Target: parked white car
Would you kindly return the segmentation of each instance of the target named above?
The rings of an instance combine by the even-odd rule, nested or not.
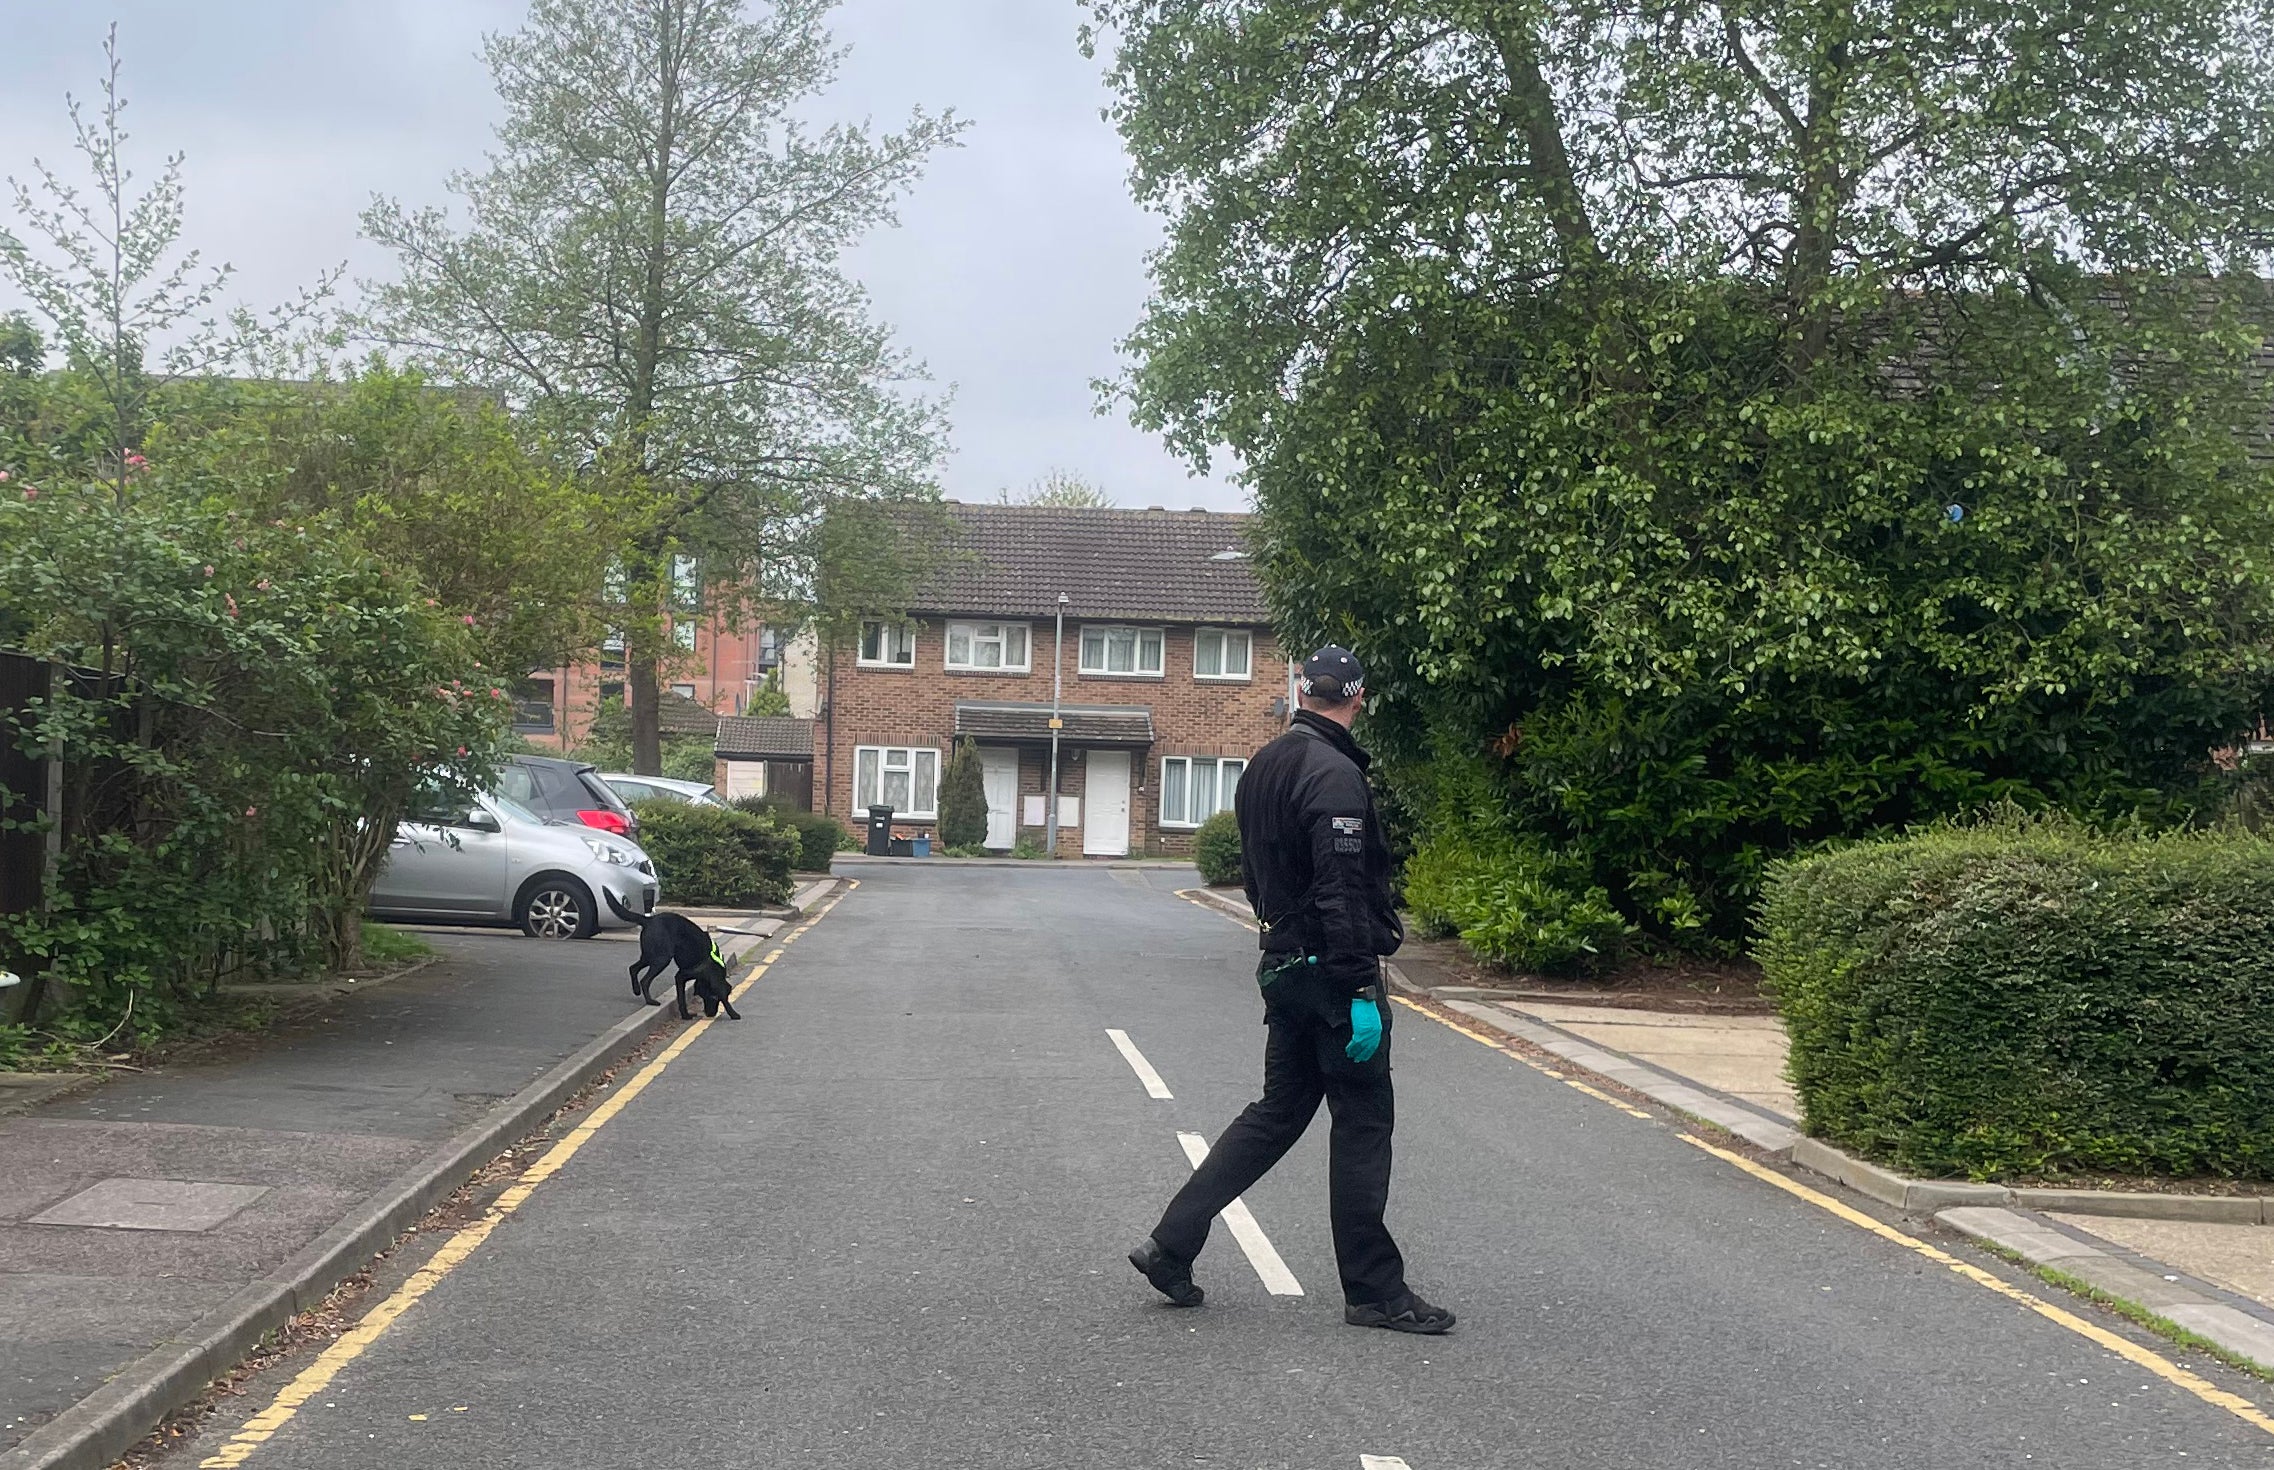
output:
[[[680,779],[615,773],[601,773],[599,778],[628,805],[654,799],[676,800],[698,805],[722,807],[728,805],[710,784]]]
[[[550,824],[508,797],[487,794],[418,813],[399,822],[386,865],[372,889],[368,907],[374,918],[514,925],[533,938],[587,938],[605,928],[626,926],[604,903],[610,892],[632,913],[651,912],[659,893],[659,879],[650,857],[628,838],[584,826]]]

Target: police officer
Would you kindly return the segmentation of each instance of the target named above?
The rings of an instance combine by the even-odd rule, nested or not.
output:
[[[1394,1111],[1390,1064],[1390,1008],[1383,993],[1381,957],[1395,951],[1403,937],[1390,892],[1390,857],[1364,774],[1370,760],[1349,732],[1363,699],[1363,670],[1352,652],[1330,644],[1303,664],[1299,710],[1287,731],[1259,752],[1242,777],[1235,799],[1247,896],[1262,925],[1259,971],[1268,1034],[1263,1095],[1232,1123],[1129,1259],[1157,1290],[1178,1306],[1200,1306],[1205,1295],[1190,1273],[1214,1217],[1273,1167],[1305,1132],[1323,1098],[1331,1111],[1330,1215],[1348,1323],[1414,1333],[1442,1333],[1454,1326],[1454,1313],[1421,1300],[1406,1284],[1402,1257],[1384,1222],[1390,1179]]]

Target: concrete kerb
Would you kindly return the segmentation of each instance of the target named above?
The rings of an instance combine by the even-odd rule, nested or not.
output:
[[[2262,1368],[2274,1372],[2274,1322],[2174,1273],[2160,1274],[2131,1263],[2112,1252],[2079,1240],[2048,1223],[1999,1206],[1961,1206],[1938,1211],[1937,1222],[1959,1233],[1987,1243],[2030,1264],[2080,1280],[2106,1294],[2177,1325]]]
[[[0,1470],[103,1470],[117,1461],[171,1413],[195,1400],[210,1383],[250,1356],[269,1333],[316,1304],[509,1145],[526,1135],[582,1089],[644,1043],[652,1032],[676,1018],[672,1007],[636,1010],[373,1194],[351,1215],[263,1277],[248,1285],[176,1340],[155,1349],[0,1456]],[[757,943],[735,956],[738,970]]]
[[[1791,1163],[1910,1213],[1931,1213],[1955,1206],[2014,1206],[2033,1210],[2117,1217],[2213,1223],[2274,1224],[2274,1197],[2176,1194],[2014,1186],[1958,1180],[1920,1180],[1896,1173],[1813,1138],[1742,1101],[1668,1074],[1555,1026],[1477,1001],[1474,987],[1421,987],[1391,964],[1392,983],[1411,993],[1431,998],[1468,1017],[1525,1040],[1578,1067],[1591,1071],[1678,1111],[1716,1125]]]

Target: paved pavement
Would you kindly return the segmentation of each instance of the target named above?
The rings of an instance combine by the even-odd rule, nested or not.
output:
[[[1404,1338],[1341,1325],[1326,1222],[1323,1124],[1245,1202],[1305,1295],[1275,1295],[1222,1228],[1200,1264],[1211,1302],[1197,1313],[1165,1308],[1121,1260],[1188,1167],[1180,1133],[1213,1136],[1253,1092],[1262,1046],[1248,932],[1173,895],[1175,872],[934,868],[872,871],[745,998],[746,1022],[703,1032],[480,1244],[248,1454],[256,1470],[377,1470],[405,1465],[1043,1467],[1671,1467],[2050,1465],[2070,1467],[2266,1465],[2274,1435],[2042,1313],[1682,1141],[1678,1128],[1571,1087],[1410,1009],[1398,1012],[1399,1170],[1392,1216],[1419,1288],[1463,1314],[1449,1339]],[[2260,1397],[2266,1386],[2193,1362],[2205,1390]],[[1107,1030],[1121,1030],[1172,1097],[1153,1097]],[[2094,1322],[2163,1356],[2177,1351],[2097,1315]]]
[[[0,1119],[0,1450],[314,1240],[370,1193],[636,1008],[624,970],[633,952],[627,933],[584,944],[541,944],[505,931],[429,932],[441,960],[414,975],[380,985],[229,1055],[124,1078],[47,1103],[28,1115]]]

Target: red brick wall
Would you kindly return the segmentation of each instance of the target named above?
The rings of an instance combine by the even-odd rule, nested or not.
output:
[[[1193,626],[1167,627],[1161,678],[1079,674],[1079,622],[1068,620],[1063,651],[1063,703],[1078,706],[1132,705],[1151,708],[1156,742],[1149,750],[1132,751],[1130,837],[1132,853],[1189,853],[1190,829],[1162,829],[1158,823],[1160,763],[1167,756],[1248,756],[1281,731],[1285,718],[1272,715],[1272,704],[1287,698],[1286,664],[1268,630],[1253,629],[1252,677],[1246,682],[1199,681],[1193,676]],[[843,818],[852,813],[855,747],[872,745],[938,748],[944,772],[952,743],[955,703],[973,700],[1049,704],[1052,623],[1030,624],[1032,672],[1024,675],[946,670],[944,619],[919,621],[913,669],[861,667],[852,644],[836,649],[833,695],[824,676],[824,695],[834,714],[816,734],[825,749],[815,775],[817,806]],[[1023,825],[1025,797],[1044,791],[1047,746],[1021,748],[1019,814]],[[1077,745],[1061,743],[1060,793],[1086,798],[1087,753]],[[1060,833],[1060,852],[1078,856],[1082,838],[1078,828]],[[1043,831],[1021,825],[1020,833],[1041,844]]]

